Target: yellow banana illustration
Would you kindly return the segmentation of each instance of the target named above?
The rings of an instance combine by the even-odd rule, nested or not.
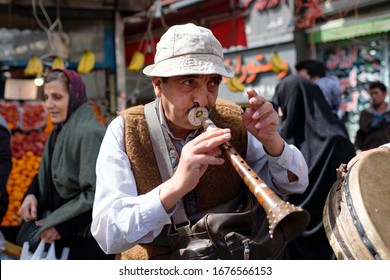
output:
[[[61,57],[55,57],[55,59],[53,61],[51,68],[54,69],[65,69],[65,65],[64,62]]]
[[[241,92],[245,90],[245,85],[239,81],[237,77],[235,75],[232,79],[231,77],[231,82],[233,86],[238,90],[236,91],[241,91]]]
[[[238,91],[236,87],[232,84],[231,77],[229,80],[228,78],[227,84],[226,82],[228,89],[229,87],[229,90],[233,92],[237,92]]]
[[[144,54],[138,51],[135,51],[132,56],[132,58],[130,63],[128,67],[129,72],[130,71],[134,71],[136,72],[140,70],[143,66],[145,61],[145,57]]]
[[[269,65],[270,64],[273,71],[278,73],[280,72],[287,71],[288,69],[288,65],[281,59],[277,53],[278,52],[274,52],[269,61]]]
[[[235,75],[234,77],[229,79],[227,82],[227,87],[228,87],[230,91],[235,92],[241,92],[245,90],[245,85],[239,81],[237,77]]]
[[[95,63],[95,55],[93,52],[86,50],[88,51],[84,51],[77,68],[77,72],[78,72],[81,74],[86,74],[90,72],[94,67]]]

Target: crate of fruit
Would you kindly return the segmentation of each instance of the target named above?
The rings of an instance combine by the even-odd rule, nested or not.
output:
[[[18,129],[20,125],[20,113],[19,109],[20,103],[16,101],[12,101],[8,102],[1,100],[0,101],[0,115],[4,117],[4,118],[8,124],[9,128],[12,130]]]
[[[21,121],[20,119],[20,129],[23,131],[40,130],[44,128],[46,124],[46,115],[45,110],[43,104],[43,102],[39,101],[33,101],[29,102],[23,102],[19,108]]]

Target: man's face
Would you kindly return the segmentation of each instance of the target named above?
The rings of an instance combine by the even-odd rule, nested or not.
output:
[[[376,87],[369,90],[369,94],[371,95],[372,103],[375,107],[380,105],[385,102],[385,100],[387,93],[381,90],[380,88]]]
[[[161,77],[153,77],[152,80],[156,96],[160,97],[168,125],[175,136],[184,138],[194,127],[189,123],[188,114],[191,109],[196,106],[206,107],[209,109],[215,106],[216,98],[217,100],[219,86],[222,80],[221,75],[215,74],[209,74],[207,75],[189,75],[169,77],[165,83],[163,81]]]

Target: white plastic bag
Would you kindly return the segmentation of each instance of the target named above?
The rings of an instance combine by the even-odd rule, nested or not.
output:
[[[59,260],[56,258],[55,249],[55,243],[51,243],[51,244],[48,251],[46,253],[45,248],[45,242],[41,240],[37,248],[33,254],[29,251],[29,244],[28,242],[24,242],[22,249],[20,260]],[[66,247],[64,247],[62,252],[60,260],[67,260],[68,258],[70,248]]]

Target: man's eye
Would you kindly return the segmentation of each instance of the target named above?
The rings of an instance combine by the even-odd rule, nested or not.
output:
[[[219,86],[221,82],[221,80],[220,79],[216,79],[212,81],[211,80],[211,84],[214,86]]]
[[[190,79],[191,80],[185,80],[183,83],[188,86],[190,86],[194,84],[194,81]]]

